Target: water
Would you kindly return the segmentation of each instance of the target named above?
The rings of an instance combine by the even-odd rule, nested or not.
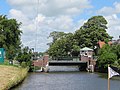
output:
[[[81,72],[80,73],[76,67],[65,67],[61,69],[61,67],[51,67],[51,71],[48,73],[29,73],[28,77],[24,80],[22,84],[17,87],[11,90],[107,90],[107,78],[105,78],[103,77],[108,75],[104,74],[99,75],[98,73],[93,73]],[[111,90],[120,90],[120,78],[111,79],[110,82]]]

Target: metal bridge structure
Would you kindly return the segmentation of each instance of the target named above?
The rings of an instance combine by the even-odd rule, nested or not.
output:
[[[49,72],[50,69],[49,66],[78,66],[79,70],[82,71],[89,71],[89,66],[94,66],[92,65],[90,65],[90,61],[86,61],[76,60],[52,60],[48,57],[50,56],[45,55],[47,56],[45,56],[40,60],[33,61],[33,65],[36,66],[41,67],[41,70],[45,72]],[[92,68],[94,67],[90,67]],[[93,72],[93,69],[92,70]]]
[[[87,62],[79,61],[68,61],[70,60],[66,61],[60,60],[62,61],[49,61],[49,66],[78,66],[87,64]]]

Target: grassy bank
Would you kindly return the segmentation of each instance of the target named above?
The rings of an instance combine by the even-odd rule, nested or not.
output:
[[[0,90],[7,90],[21,82],[26,76],[28,71],[28,69],[26,68],[22,68],[11,66],[4,65],[0,65]]]

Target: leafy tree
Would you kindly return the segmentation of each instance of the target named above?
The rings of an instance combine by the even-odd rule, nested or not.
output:
[[[78,56],[79,54],[79,52],[80,48],[87,47],[93,48],[95,52],[95,46],[97,46],[97,43],[99,40],[107,42],[113,38],[107,34],[109,33],[106,32],[107,26],[106,27],[107,23],[107,22],[103,16],[95,16],[91,18],[85,23],[84,24],[84,25],[80,27],[81,28],[74,33],[73,34],[71,33],[57,32],[55,31],[50,34],[50,37],[54,38],[53,39],[52,45],[51,43],[49,50],[48,49],[48,53],[52,56],[68,56],[68,54],[69,52],[71,56]]]
[[[81,48],[85,47],[89,47],[94,49],[94,48],[97,44],[97,43],[99,40],[107,42],[108,41],[112,39],[112,37],[108,35],[107,31],[106,33],[107,25],[106,27],[107,23],[107,22],[103,16],[95,16],[91,18],[85,23],[83,24],[85,25],[81,26],[81,28],[75,32],[74,36],[78,43],[78,46],[82,47]]]
[[[114,44],[116,45],[112,45],[112,50],[117,56],[117,60],[119,60],[115,62],[120,66],[120,44]]]
[[[20,64],[21,66],[25,68],[25,67],[29,67],[29,71],[33,71],[32,60],[31,61],[32,57],[32,51],[33,50],[29,49],[29,47],[25,47],[21,49],[21,52],[20,50],[17,56],[16,55],[16,59]]]
[[[73,45],[71,53],[72,53],[72,56],[78,56],[80,52],[80,46],[76,45]]]
[[[49,55],[52,56],[56,57],[63,56],[71,56],[72,52],[76,50],[77,48],[78,50],[77,43],[74,38],[72,33],[67,33],[63,36],[65,37],[62,37],[55,41],[50,47],[48,51]]]
[[[18,23],[15,19],[8,19],[6,16],[0,15],[0,48],[5,48],[6,52],[6,57],[9,59],[13,59],[16,54],[20,49],[21,48],[21,44],[20,37],[22,32],[23,31],[19,30],[19,28],[21,24],[22,23]]]
[[[63,32],[61,32],[54,31],[50,33],[49,38],[52,37],[53,41],[52,44],[56,42],[55,41],[61,38],[67,34]]]
[[[42,57],[44,54],[44,52],[40,52],[39,51],[38,56]]]
[[[20,62],[21,65],[22,62],[26,62],[26,63],[30,61],[31,61],[32,53],[31,49],[28,48],[30,47],[26,47],[22,49],[21,50],[16,57],[16,60]]]
[[[117,57],[118,55],[117,59],[120,59],[120,44],[114,44],[116,45],[112,45],[112,49],[115,54],[116,52]]]
[[[100,71],[105,72],[107,72],[107,68],[108,64],[113,65],[114,65],[117,60],[117,55],[116,54],[112,52],[112,50],[111,46],[107,45],[104,45],[103,48],[102,47],[99,51],[99,52],[98,56],[99,54],[98,58],[99,57],[97,61],[97,65]]]

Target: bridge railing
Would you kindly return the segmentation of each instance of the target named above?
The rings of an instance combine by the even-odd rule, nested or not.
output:
[[[50,56],[49,61],[80,61],[80,57],[51,57]]]

